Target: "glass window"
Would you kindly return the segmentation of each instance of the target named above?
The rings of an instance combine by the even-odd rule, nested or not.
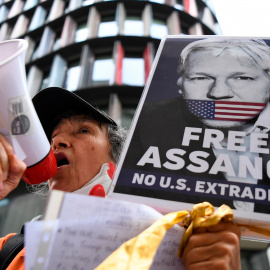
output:
[[[1,6],[0,9],[0,23],[1,23],[5,20],[9,10],[8,9],[6,6]]]
[[[101,58],[97,58],[94,63],[93,68],[92,81],[93,85],[100,85],[109,84],[111,81],[113,77],[114,72],[114,66],[112,58],[107,57],[103,57]]]
[[[81,68],[79,63],[79,59],[78,61],[74,62],[69,65],[67,70],[65,84],[64,88],[65,88],[70,91],[74,91],[77,90],[79,82]]]
[[[118,27],[116,22],[114,21],[106,21],[99,23],[98,36],[98,37],[113,36],[117,35],[118,33]]]
[[[47,73],[44,73],[43,79],[41,83],[40,90],[42,90],[48,87],[49,81],[49,72],[45,72]]]
[[[36,59],[36,57],[39,45],[39,43],[38,41],[35,45],[35,47],[31,56],[31,61],[37,60]]]
[[[166,2],[164,1],[166,0],[149,0],[152,2],[161,3],[161,4]]]
[[[155,38],[160,38],[160,39],[164,37],[164,36],[168,34],[168,28],[166,22],[162,20],[156,19],[154,19],[151,25],[150,30],[150,35]]]
[[[145,81],[144,63],[144,59],[140,58],[124,58],[123,61],[122,81],[123,85],[124,84],[136,86],[143,86]]]
[[[124,128],[129,129],[136,109],[134,108],[122,108],[122,121],[121,126],[126,127]]]
[[[176,0],[175,8],[180,9],[178,10],[183,10],[184,12],[184,9],[183,0]]]
[[[90,5],[94,3],[94,0],[83,0],[82,5],[83,6],[85,6]]]
[[[139,36],[143,36],[144,32],[144,27],[142,19],[138,16],[127,16],[127,17],[124,23],[124,34],[126,35]]]
[[[56,39],[53,46],[52,50],[55,51],[59,49],[59,45],[60,37],[56,37]]]
[[[9,199],[5,198],[0,201],[0,237],[3,237],[4,236],[2,232],[8,212],[9,204]]]
[[[75,35],[75,42],[79,42],[83,41],[87,39],[88,33],[87,23],[85,22],[79,24],[78,25]]]
[[[53,51],[55,51],[59,49],[59,43],[61,36],[61,32],[58,32],[56,35],[54,44],[52,50]]]
[[[32,8],[36,5],[38,4],[38,0],[28,0],[27,2],[26,0],[23,8],[23,12],[24,11],[28,10]]]

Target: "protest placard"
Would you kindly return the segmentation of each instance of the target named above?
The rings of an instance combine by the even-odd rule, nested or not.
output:
[[[242,223],[268,227],[270,219],[270,165],[269,146],[270,116],[269,98],[270,94],[270,39],[263,39],[247,37],[191,36],[168,36],[162,40],[132,125],[129,137],[116,174],[109,197],[135,201],[147,204],[164,213],[185,209],[190,210],[194,204],[207,201],[217,207],[225,203],[233,209],[235,218]]]

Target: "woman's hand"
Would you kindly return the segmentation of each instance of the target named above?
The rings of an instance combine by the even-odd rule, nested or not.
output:
[[[190,238],[184,250],[183,255],[183,260],[186,270],[209,270],[213,269],[224,270],[241,270],[240,249],[240,229],[235,225],[231,223],[221,223],[216,225],[204,228],[198,228],[195,232]]]
[[[26,167],[25,163],[24,162],[19,160],[14,153],[12,147],[4,137],[4,136],[0,134],[0,200],[7,196],[11,191],[17,187],[19,183],[23,173],[25,171]]]

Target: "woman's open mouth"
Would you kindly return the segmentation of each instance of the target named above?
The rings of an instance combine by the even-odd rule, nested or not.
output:
[[[58,153],[55,153],[55,156],[57,164],[57,168],[59,168],[63,166],[68,165],[70,164],[68,159],[66,155],[62,152]]]

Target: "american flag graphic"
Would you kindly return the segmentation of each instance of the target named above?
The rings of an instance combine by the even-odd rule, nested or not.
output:
[[[222,120],[227,121],[240,121],[252,119],[262,111],[266,105],[265,103],[238,102],[228,101],[224,101],[192,100],[190,99],[186,101],[190,111],[199,118],[204,119]]]

